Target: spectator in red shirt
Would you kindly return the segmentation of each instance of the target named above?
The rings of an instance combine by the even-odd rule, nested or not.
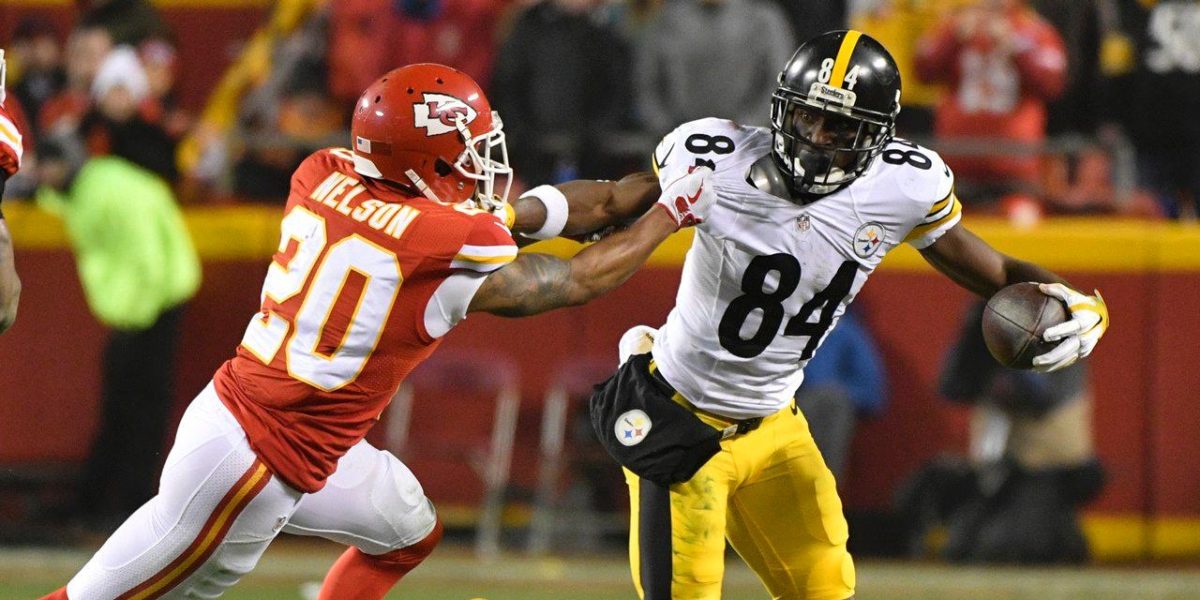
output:
[[[1061,95],[1065,84],[1067,63],[1062,37],[1022,0],[989,0],[955,12],[932,30],[919,43],[916,65],[918,76],[925,81],[947,83],[952,88],[935,110],[935,132],[941,141],[959,141],[985,150],[995,148],[1001,151],[987,157],[973,151],[956,154],[952,143],[942,153],[956,174],[963,197],[994,200],[1034,194],[1039,186],[1039,157],[1036,149],[1045,140],[1047,103]]]
[[[425,62],[435,62],[448,65],[465,72],[487,90],[496,53],[496,23],[508,2],[500,0],[340,0],[331,4],[329,36],[334,42],[329,45],[330,90],[336,98],[353,101],[366,86],[383,73],[398,65]]]

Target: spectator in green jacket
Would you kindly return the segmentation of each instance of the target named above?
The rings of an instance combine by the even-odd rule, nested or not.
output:
[[[86,158],[81,141],[62,137],[43,142],[38,149],[38,204],[62,216],[76,258],[86,301],[97,319],[111,329],[103,357],[102,419],[83,473],[76,513],[88,523],[103,526],[122,517],[153,496],[167,419],[171,408],[174,358],[182,309],[200,287],[200,263],[172,192],[161,178],[116,156]]]

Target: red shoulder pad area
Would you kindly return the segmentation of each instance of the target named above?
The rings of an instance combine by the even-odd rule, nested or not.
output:
[[[513,261],[517,254],[517,248],[510,231],[497,217],[486,213],[481,213],[473,217],[473,226],[469,231],[461,247],[451,263],[451,269],[465,269],[484,273],[494,271]]]

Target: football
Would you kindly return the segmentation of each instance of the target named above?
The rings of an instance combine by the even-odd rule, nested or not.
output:
[[[1041,292],[1036,283],[1020,283],[1005,287],[994,295],[988,302],[983,315],[982,332],[988,350],[999,363],[1007,367],[1021,369],[1030,369],[1034,357],[1052,349],[1058,342],[1045,342],[1042,337],[1046,329],[1069,319],[1067,309],[1062,302]]]

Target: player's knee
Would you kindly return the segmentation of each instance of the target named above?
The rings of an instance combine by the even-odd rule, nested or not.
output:
[[[371,497],[374,507],[391,528],[395,536],[390,542],[393,549],[411,545],[416,537],[433,530],[440,531],[441,526],[432,503],[425,495],[420,483],[405,465],[389,453],[381,452],[384,462],[380,467],[386,469],[386,475],[377,478]]]
[[[805,598],[827,598],[831,600],[846,600],[854,596],[856,585],[856,573],[852,557],[843,546],[831,547],[814,565],[808,576],[807,594]]]
[[[440,520],[435,520],[434,528],[429,534],[414,544],[393,550],[384,554],[374,556],[370,558],[381,565],[407,572],[419,565],[432,553],[443,537],[444,529]]]

